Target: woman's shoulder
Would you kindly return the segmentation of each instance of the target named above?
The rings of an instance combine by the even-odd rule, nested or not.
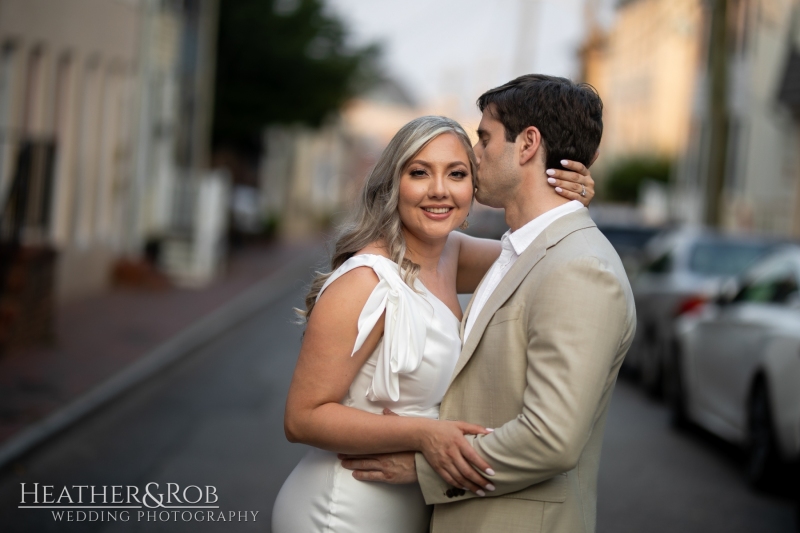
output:
[[[368,294],[377,286],[381,279],[383,271],[386,270],[384,264],[391,261],[385,251],[378,244],[370,244],[354,254],[333,271],[320,292],[319,299],[324,293],[331,292],[342,294],[359,294],[364,293]]]
[[[348,270],[362,266],[370,266],[381,280],[389,277],[393,279],[400,274],[400,268],[396,262],[391,258],[386,248],[379,243],[372,243],[358,251],[345,262],[340,268]]]
[[[362,256],[378,256],[382,257],[391,261],[388,251],[384,245],[378,241],[371,243],[356,252],[350,259]]]
[[[363,304],[380,282],[380,278],[370,264],[348,265],[346,261],[340,268],[333,272],[330,278],[326,281],[317,297],[318,303],[324,306],[330,301],[359,303]]]

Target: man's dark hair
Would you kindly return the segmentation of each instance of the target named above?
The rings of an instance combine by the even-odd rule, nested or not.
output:
[[[599,145],[602,134],[602,101],[594,88],[586,83],[577,84],[566,78],[535,74],[521,76],[499,87],[489,90],[479,97],[477,104],[482,112],[493,103],[494,107],[490,110],[495,118],[504,125],[507,141],[514,142],[517,136],[527,127],[536,126],[541,134],[545,151],[545,168],[563,168],[559,161],[563,159],[579,161],[588,167]]]

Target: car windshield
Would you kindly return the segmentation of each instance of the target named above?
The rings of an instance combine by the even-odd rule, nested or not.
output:
[[[710,242],[702,242],[694,245],[690,255],[689,268],[692,272],[704,275],[721,276],[736,276],[762,255],[767,249],[769,245],[756,243]]]

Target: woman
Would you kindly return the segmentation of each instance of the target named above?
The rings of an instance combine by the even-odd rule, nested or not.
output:
[[[392,139],[365,183],[354,220],[340,231],[331,262],[332,273],[318,274],[306,299],[307,328],[286,405],[285,428],[288,440],[314,445],[285,482],[273,510],[273,533],[306,533],[328,531],[361,533],[374,532],[418,533],[428,530],[429,512],[417,485],[370,484],[357,481],[341,465],[335,453],[360,454],[420,450],[448,483],[480,493],[494,488],[470,466],[486,472],[489,468],[462,437],[491,431],[471,423],[438,420],[438,410],[460,351],[459,327],[462,314],[456,294],[472,292],[501,251],[499,241],[472,238],[453,230],[463,225],[472,204],[476,163],[467,135],[457,123],[447,118],[428,116],[409,122]],[[591,178],[567,171],[556,171],[556,178],[588,182],[586,204],[593,195]],[[569,198],[582,198],[556,179],[557,192]],[[381,416],[385,408],[401,416]],[[569,167],[587,172],[578,162]]]

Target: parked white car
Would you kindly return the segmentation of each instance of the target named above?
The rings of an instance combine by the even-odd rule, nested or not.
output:
[[[789,246],[777,250],[753,266],[741,279],[738,290],[732,290],[715,301],[685,312],[676,320],[677,348],[667,369],[667,396],[677,422],[690,421],[728,441],[741,445],[748,450],[748,478],[756,485],[763,484],[783,461],[796,461],[800,455],[800,246]]]
[[[715,295],[723,281],[741,275],[744,270],[766,254],[774,246],[774,242],[755,237],[720,235],[709,230],[683,228],[661,233],[647,244],[645,267],[631,281],[637,312],[637,328],[634,342],[625,360],[626,368],[637,371],[643,386],[650,394],[659,395],[662,391],[665,367],[675,346],[674,323],[676,316],[703,304]]]

